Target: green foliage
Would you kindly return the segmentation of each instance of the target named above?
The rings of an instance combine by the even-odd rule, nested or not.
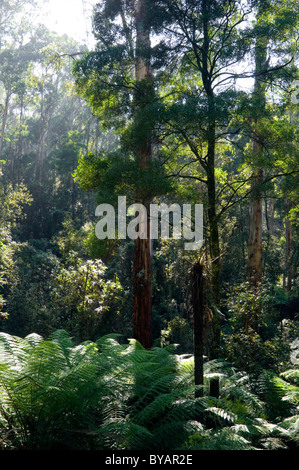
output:
[[[10,231],[13,230],[17,230],[21,222],[26,218],[26,214],[24,214],[24,208],[32,203],[32,197],[30,193],[24,184],[21,184],[14,188],[12,184],[2,185],[1,183],[0,188],[0,200],[1,204],[0,209],[0,216],[1,230],[5,228]]]
[[[55,255],[53,245],[38,243],[18,243],[0,246],[0,260],[3,271],[1,290],[6,301],[5,308],[8,314],[0,327],[2,331],[10,332],[17,335],[28,334],[33,331],[46,336],[59,327],[66,329],[79,341],[96,338],[101,334],[114,331],[119,324],[124,294],[117,275],[113,275],[111,279],[105,275],[107,268],[101,260],[94,260],[88,259],[86,248],[84,244],[88,231],[83,228],[76,232],[73,225],[70,221],[66,221],[63,234],[55,239]]]
[[[273,291],[271,285],[265,283],[254,292],[250,291],[247,281],[231,289],[231,292],[226,304],[228,311],[227,328],[223,336],[227,356],[236,366],[253,374],[257,374],[266,369],[278,372],[282,371],[289,363],[290,359],[290,342],[286,340],[285,335],[279,326],[279,313],[275,307],[275,302],[277,302],[277,297]],[[248,320],[252,320],[256,316],[257,306],[259,311],[258,318],[258,332],[246,327]]]
[[[165,346],[168,344],[178,344],[178,351],[183,352],[191,352],[193,349],[193,333],[191,328],[186,319],[177,316],[170,320],[167,324],[167,328],[161,330],[161,345]]]
[[[282,338],[278,336],[266,341],[262,339],[258,333],[250,330],[245,332],[244,329],[240,329],[240,331],[231,335],[227,340],[226,349],[228,359],[241,368],[248,371],[252,374],[259,373],[262,369],[266,369],[280,371],[289,363],[290,357],[290,347]]]
[[[7,320],[9,314],[4,310],[4,306],[6,306],[7,301],[5,300],[7,292],[6,285],[10,283],[11,279],[11,275],[15,265],[14,254],[18,246],[18,245],[13,239],[13,235],[15,235],[26,217],[23,212],[24,207],[32,202],[32,198],[24,184],[21,184],[14,188],[10,184],[0,186],[0,272],[0,320]]]
[[[277,423],[297,413],[298,409],[298,369],[287,369],[278,376],[268,370],[264,370],[262,374],[259,376],[256,387],[259,394],[263,399],[266,405],[266,411],[269,418]]]
[[[146,350],[137,342],[132,340],[129,344],[122,344],[117,335],[104,336],[94,343],[89,341],[75,347],[70,337],[64,330],[58,330],[47,341],[37,334],[31,334],[23,339],[0,333],[0,441],[2,449],[21,449],[42,450],[69,449],[144,450],[207,449],[218,450],[222,449],[247,450],[268,448],[274,445],[284,447],[294,441],[298,402],[297,370],[286,371],[283,377],[272,376],[268,381],[259,381],[259,394],[254,393],[247,374],[243,373],[220,361],[213,361],[205,365],[205,388],[212,378],[219,377],[221,385],[221,397],[217,399],[207,396],[203,398],[194,398],[195,390],[193,383],[193,357],[175,354],[173,347]],[[272,393],[276,393],[276,406],[283,407],[284,402],[291,404],[286,414],[277,414],[274,424],[267,420],[267,404],[257,395],[264,396],[270,391],[269,380],[272,385]]]
[[[58,332],[48,341],[33,333],[24,339],[13,337],[3,333],[0,336],[0,358],[1,432],[1,448],[36,450],[46,450],[58,447],[78,449],[81,445],[90,439],[86,430],[90,428],[91,410],[95,412],[100,390],[96,386],[99,366],[93,360],[97,349],[92,345],[83,345],[79,348],[71,347],[71,339],[63,332]]]
[[[117,203],[117,197],[120,195],[126,195],[128,199],[135,202],[136,194],[138,194],[141,202],[165,194],[171,190],[171,183],[165,172],[161,167],[161,163],[157,160],[149,162],[147,167],[141,170],[139,161],[132,155],[127,155],[124,153],[114,152],[109,154],[101,155],[88,154],[81,157],[79,164],[74,173],[75,180],[84,191],[94,191],[98,196],[98,201],[103,202],[111,201],[116,207]]]
[[[185,437],[193,430],[198,429],[199,425],[188,421],[197,409],[202,409],[203,405],[193,401],[194,386],[184,382],[184,377],[191,377],[190,370],[166,349],[156,349],[150,352],[145,350],[135,342],[125,346],[118,343],[114,337],[105,337],[94,343],[87,343],[73,348],[69,335],[60,330],[49,340],[43,340],[39,335],[30,335],[24,339],[13,337],[2,333],[0,337],[0,349],[1,437],[2,448],[34,449],[81,448],[120,449],[168,448],[184,441]]]
[[[60,268],[60,272],[56,277],[51,296],[52,306],[58,311],[56,321],[70,331],[79,342],[86,340],[94,340],[104,331],[111,331],[115,328],[114,324],[118,315],[122,300],[122,288],[117,277],[112,281],[105,278],[106,267],[101,260],[90,260],[84,261],[80,259],[76,259],[76,265],[69,265]]]
[[[49,250],[44,250],[36,248],[28,243],[20,244],[21,243],[10,246],[11,254],[10,252],[11,261],[9,265],[6,269],[6,283],[4,286],[4,295],[6,299],[6,307],[9,315],[7,320],[1,324],[1,330],[10,332],[17,335],[28,334],[34,331],[38,333],[48,335],[53,329],[55,322],[55,318],[52,314],[49,306],[51,298],[51,291],[55,277],[59,271],[59,261],[55,255]]]

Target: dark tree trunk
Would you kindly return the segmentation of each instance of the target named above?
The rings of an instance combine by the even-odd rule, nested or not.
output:
[[[287,291],[291,291],[292,287],[292,264],[291,260],[292,254],[292,225],[290,220],[288,216],[287,216],[285,221],[286,239],[286,260],[285,273],[287,281],[286,284],[286,289]],[[292,205],[289,200],[288,202],[287,200],[287,207],[288,211],[291,209]]]
[[[215,179],[214,168],[211,163],[211,174],[207,176],[208,185],[208,216],[210,233],[209,238],[210,255],[212,264],[211,271],[211,299],[213,313],[212,320],[212,335],[209,355],[211,360],[219,357],[220,353],[220,337],[221,329],[219,313],[220,295],[220,276],[221,272],[220,257],[219,234],[218,225],[218,220],[216,212],[216,198]],[[211,162],[213,160],[211,156]]]
[[[207,164],[206,168],[207,178],[208,200],[208,207],[209,239],[210,255],[212,264],[211,273],[211,297],[213,314],[212,321],[212,336],[210,348],[210,359],[218,358],[220,353],[220,321],[219,314],[220,292],[220,257],[219,234],[216,201],[215,157],[216,153],[216,120],[214,91],[212,85],[212,77],[209,68],[210,44],[209,21],[209,2],[204,0],[202,6],[204,38],[202,52],[202,77],[205,90],[208,100],[208,118],[207,141],[208,148],[207,151]]]
[[[204,347],[204,311],[205,307],[204,292],[204,282],[203,267],[199,262],[192,267],[192,293],[193,315],[194,359],[194,381],[195,385],[203,385],[204,381],[203,361]],[[196,390],[195,397],[203,396],[203,389],[201,388]]]
[[[151,280],[152,274],[150,240],[137,238],[134,244],[133,267],[133,330],[134,338],[138,340],[145,348],[149,349],[152,345],[152,284]]]
[[[137,0],[135,13],[136,31],[137,32],[136,43],[135,80],[137,84],[137,90],[135,94],[136,110],[136,125],[140,132],[138,142],[135,143],[135,150],[140,166],[140,171],[146,168],[152,157],[152,147],[151,136],[152,130],[143,117],[142,108],[151,98],[152,94],[152,80],[150,70],[150,30],[147,19],[146,0]],[[146,348],[152,347],[152,273],[150,227],[150,220],[148,216],[147,219],[147,237],[146,239],[137,238],[134,243],[133,268],[133,336]],[[147,209],[147,213],[149,216],[149,207],[150,201],[137,194],[138,201],[144,204]]]

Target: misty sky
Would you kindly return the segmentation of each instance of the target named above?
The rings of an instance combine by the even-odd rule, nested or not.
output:
[[[99,1],[97,0],[48,0],[45,8],[46,12],[46,16],[43,22],[47,25],[49,29],[53,30],[60,34],[67,34],[80,42],[92,41],[92,37],[90,15],[93,5]]]

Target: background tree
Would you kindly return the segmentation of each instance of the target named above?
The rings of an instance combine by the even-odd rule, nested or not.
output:
[[[210,300],[213,310],[213,335],[209,353],[210,357],[217,357],[219,353],[221,325],[219,313],[221,285],[221,253],[219,231],[219,222],[222,212],[217,199],[217,160],[224,139],[234,135],[236,131],[231,122],[231,115],[237,102],[237,93],[233,85],[234,74],[233,70],[237,63],[241,63],[248,46],[246,39],[240,32],[240,27],[249,13],[241,2],[207,2],[203,1],[193,2],[173,2],[163,1],[157,3],[168,20],[165,29],[164,52],[168,59],[164,59],[164,64],[172,68],[176,65],[182,77],[177,88],[172,84],[172,99],[168,100],[166,122],[171,139],[179,134],[181,143],[187,150],[188,157],[183,160],[182,171],[179,164],[177,174],[179,178],[193,179],[205,187],[206,199],[207,232],[211,270],[211,283]],[[190,77],[188,82],[184,81],[186,75]],[[192,171],[192,165],[197,169]]]

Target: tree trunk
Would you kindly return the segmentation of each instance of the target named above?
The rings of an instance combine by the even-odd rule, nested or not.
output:
[[[0,161],[2,157],[4,139],[6,126],[8,114],[9,103],[11,95],[11,91],[10,86],[6,93],[4,106],[2,118],[2,122],[0,140]]]
[[[257,169],[253,177],[251,187],[251,199],[249,205],[249,226],[248,249],[247,279],[253,292],[257,292],[262,282],[263,253],[262,240],[262,198],[263,170],[259,165],[259,159],[262,155],[263,151],[261,140],[256,127],[252,139],[252,146],[253,154],[257,159]],[[255,76],[254,93],[256,119],[252,122],[256,125],[260,117],[264,115],[266,104],[266,96],[265,85],[261,73],[267,68],[268,48],[269,37],[265,36],[261,36],[257,38],[255,48]],[[253,314],[249,317],[247,314],[244,319],[244,326],[246,332],[250,326],[256,332],[258,325],[259,308],[256,304]],[[269,7],[268,1],[263,0],[258,3],[257,21],[263,14]]]
[[[205,305],[204,296],[204,284],[203,267],[200,263],[196,263],[192,269],[192,293],[193,315],[194,359],[194,381],[195,385],[203,385],[204,381],[203,364],[204,342],[204,334],[203,330],[204,326],[204,320],[203,322]],[[195,391],[195,397],[203,396],[203,388]]]
[[[13,180],[15,180],[15,178],[18,185],[20,182],[20,169],[21,165],[22,147],[22,139],[23,123],[24,103],[24,97],[23,94],[21,98],[20,109],[19,127],[18,140],[16,156],[17,162],[16,175],[13,175]]]
[[[263,171],[259,170],[252,183],[252,190],[254,196],[250,202],[249,207],[249,228],[248,251],[248,280],[251,286],[257,288],[260,284],[262,280],[262,260],[263,256],[262,241],[262,199],[260,195],[260,187],[263,181]]]
[[[248,259],[247,276],[250,288],[250,289],[257,297],[262,283],[263,249],[262,244],[262,200],[259,194],[260,186],[263,180],[263,172],[261,169],[253,180],[252,187],[253,191],[256,191],[255,196],[249,203],[249,228],[248,251]],[[256,331],[258,330],[259,304],[258,302],[254,302],[252,311],[245,314],[243,324],[245,332],[248,333],[250,328]]]
[[[208,147],[207,152],[207,164],[206,171],[207,175],[208,207],[209,243],[212,266],[211,281],[211,297],[213,313],[212,324],[212,337],[210,349],[210,359],[218,358],[220,353],[220,321],[219,314],[220,292],[220,255],[219,236],[218,221],[216,205],[216,191],[215,168],[216,140],[216,124],[215,101],[214,92],[212,86],[212,78],[209,69],[210,39],[209,34],[209,2],[204,0],[202,5],[203,25],[203,30],[204,36],[202,52],[202,77],[205,90],[208,100],[208,122],[207,143]]]
[[[137,0],[135,9],[136,41],[135,78],[137,89],[135,96],[136,108],[136,126],[143,131],[135,145],[136,155],[140,163],[140,171],[146,168],[152,156],[151,130],[143,116],[142,107],[147,103],[149,98],[148,93],[151,93],[152,83],[150,71],[150,30],[147,20],[146,0]],[[144,201],[141,196],[137,194],[138,201],[144,204],[147,210],[147,220],[142,222],[147,223],[147,239],[137,238],[134,243],[133,268],[133,336],[146,348],[152,347],[152,273],[150,227],[149,209],[150,201]]]
[[[151,348],[152,344],[152,284],[151,280],[152,274],[150,242],[149,238],[146,240],[138,238],[134,243],[133,268],[133,336],[147,349]]]
[[[213,315],[212,320],[212,335],[209,355],[210,359],[215,359],[220,357],[220,339],[221,329],[219,313],[220,295],[220,273],[221,269],[220,260],[219,232],[218,227],[218,220],[216,212],[216,190],[215,183],[214,160],[214,155],[209,158],[210,168],[211,171],[207,173],[208,203],[208,218],[210,234],[209,237],[209,241],[210,255],[212,264],[211,271],[211,298]]]
[[[285,221],[286,239],[286,259],[285,274],[284,279],[286,276],[286,281],[285,286],[286,290],[290,292],[292,288],[292,282],[293,272],[291,259],[292,255],[292,223],[289,217],[289,213],[293,206],[292,202],[288,198],[286,204],[286,209],[288,214]],[[293,126],[294,120],[293,115],[293,111],[291,109],[290,114],[290,122]]]
[[[286,239],[286,264],[285,268],[286,282],[286,290],[290,292],[292,288],[292,265],[291,261],[292,251],[292,226],[291,221],[290,221],[288,216],[287,216],[285,221]],[[289,200],[288,202],[287,200],[287,207],[288,211],[291,209],[292,205]]]

